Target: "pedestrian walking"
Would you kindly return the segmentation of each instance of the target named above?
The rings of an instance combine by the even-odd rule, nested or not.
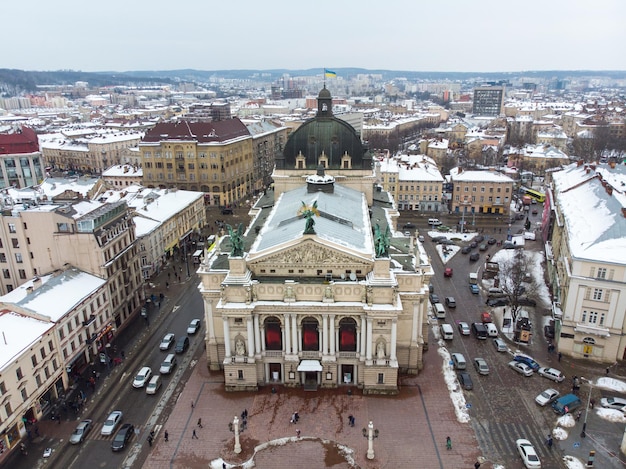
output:
[[[192,434],[192,439],[198,439],[196,432],[196,431],[194,428]]]
[[[579,410],[576,415],[576,421],[580,421],[580,419],[582,415],[582,410]]]
[[[450,436],[447,436],[446,439],[446,448],[447,450],[451,450],[452,446],[452,444]]]
[[[195,406],[193,399],[191,402],[191,409],[193,410]]]
[[[153,440],[152,436],[149,436],[147,439],[149,446],[152,447]]]
[[[475,469],[479,469],[481,465],[482,464],[478,461],[476,461],[474,465],[474,467]]]
[[[300,438],[301,432],[299,429],[296,429],[296,437],[299,438]]]
[[[166,282],[166,289],[169,289],[169,282]]]
[[[549,434],[546,442],[547,446],[551,449],[553,445],[553,440],[552,435]]]
[[[164,433],[164,441],[167,442],[169,441],[169,435],[167,429]]]
[[[590,408],[593,409],[595,405],[595,399],[590,399],[589,404],[590,404]]]
[[[609,367],[607,367],[606,370],[606,375],[608,376],[610,371]]]
[[[562,357],[562,353],[560,352],[558,352],[558,362],[560,362]]]
[[[197,425],[199,428],[203,428],[201,420],[201,418],[199,418],[197,424]]]

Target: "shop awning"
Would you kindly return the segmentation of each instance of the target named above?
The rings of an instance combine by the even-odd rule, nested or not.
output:
[[[315,372],[319,372],[323,371],[323,368],[318,360],[302,360],[298,366],[296,371]]]

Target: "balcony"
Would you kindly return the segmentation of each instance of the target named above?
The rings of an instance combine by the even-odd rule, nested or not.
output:
[[[82,325],[85,327],[87,327],[93,323],[95,321],[96,317],[95,315],[91,315],[90,318],[85,321],[83,321]]]

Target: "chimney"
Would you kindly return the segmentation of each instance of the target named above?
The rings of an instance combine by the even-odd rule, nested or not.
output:
[[[622,214],[625,219],[626,217],[626,207],[622,207]]]
[[[583,165],[583,160],[578,160],[577,163],[577,167],[579,167]]]
[[[34,290],[38,288],[42,285],[42,282],[40,277],[34,277],[32,281],[32,289]]]
[[[605,189],[608,195],[611,196],[612,194],[613,188],[608,183],[605,185]]]
[[[611,161],[609,162],[609,166],[611,169],[615,169],[616,166],[616,162],[615,161]]]

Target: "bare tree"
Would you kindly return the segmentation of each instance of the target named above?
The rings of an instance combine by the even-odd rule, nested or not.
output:
[[[498,277],[499,283],[499,287],[508,301],[511,313],[513,324],[516,324],[519,311],[521,306],[522,298],[530,298],[536,295],[537,289],[537,285],[532,275],[527,275],[533,270],[533,264],[529,255],[527,255],[523,249],[516,249],[513,256],[505,260],[499,262],[499,272]]]

